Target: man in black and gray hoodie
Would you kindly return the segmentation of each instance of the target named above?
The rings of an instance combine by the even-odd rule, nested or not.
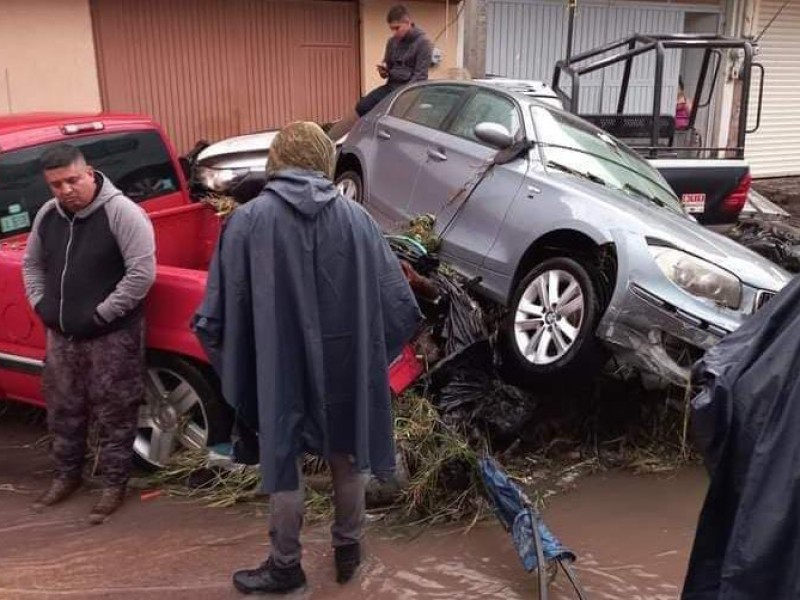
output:
[[[399,4],[392,7],[387,14],[387,22],[393,34],[387,42],[383,60],[377,67],[380,77],[386,80],[385,84],[373,90],[357,103],[354,114],[344,118],[333,126],[328,135],[336,141],[346,134],[359,118],[367,114],[394,90],[410,83],[427,80],[432,58],[432,44],[423,31],[413,23],[409,11],[405,6]]]
[[[48,329],[43,385],[57,474],[49,488],[32,506],[38,511],[64,500],[80,486],[90,416],[95,418],[100,432],[99,467],[104,479],[104,489],[89,518],[93,524],[101,523],[122,504],[131,470],[139,407],[144,399],[144,342],[143,301],[154,281],[156,269],[154,231],[144,211],[89,165],[77,148],[63,143],[46,151],[41,158],[45,178],[55,197],[45,204],[37,214],[26,246],[23,273],[28,300]]]

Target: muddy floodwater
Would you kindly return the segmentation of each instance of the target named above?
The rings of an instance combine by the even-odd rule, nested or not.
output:
[[[28,506],[49,481],[46,450],[33,444],[44,435],[44,426],[12,411],[0,413],[0,599],[221,599],[242,597],[229,584],[233,570],[257,565],[267,555],[266,518],[257,508],[211,509],[190,502],[161,496],[143,500],[139,492],[132,492],[126,505],[108,523],[94,528],[85,521],[98,492],[85,488],[75,498],[42,514],[31,513]],[[686,469],[666,475],[637,475],[627,472],[608,472],[581,479],[575,489],[551,499],[544,514],[549,527],[579,556],[575,567],[589,598],[632,600],[678,599],[707,478],[700,469]],[[310,587],[289,598],[350,599],[437,599],[444,598],[513,599],[536,598],[536,579],[522,570],[509,538],[494,521],[485,521],[464,534],[464,527],[397,532],[372,523],[366,543],[367,559],[358,579],[347,586],[336,585],[326,527],[314,526],[305,531],[305,565]],[[574,598],[561,578],[551,588],[552,599]]]

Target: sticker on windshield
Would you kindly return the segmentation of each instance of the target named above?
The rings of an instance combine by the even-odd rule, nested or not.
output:
[[[705,211],[706,195],[705,193],[686,193],[682,195],[681,200],[684,207],[688,213],[702,213]]]
[[[0,233],[8,233],[29,228],[31,224],[28,212],[20,212],[4,217],[0,218]]]

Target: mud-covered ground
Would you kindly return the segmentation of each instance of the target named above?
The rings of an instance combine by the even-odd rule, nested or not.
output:
[[[114,598],[187,600],[237,598],[229,582],[233,570],[257,565],[267,554],[266,518],[261,507],[250,505],[229,509],[215,509],[163,496],[142,500],[141,491],[131,491],[127,504],[106,524],[92,528],[85,519],[98,492],[84,488],[75,498],[42,514],[31,513],[28,506],[49,481],[49,463],[44,445],[35,443],[46,434],[42,420],[0,402],[0,599]],[[695,467],[670,474],[638,476],[628,472],[607,472],[581,479],[576,488],[550,500],[544,513],[547,524],[580,556],[575,567],[591,599],[678,599],[707,478]],[[393,530],[376,523],[370,524],[366,546],[368,557],[358,579],[345,587],[335,584],[326,526],[311,526],[305,533],[305,568],[309,577],[308,589],[291,597],[338,599],[536,598],[536,580],[521,569],[509,538],[494,521],[486,521],[465,532],[465,528]],[[564,580],[557,580],[550,598],[570,599]]]

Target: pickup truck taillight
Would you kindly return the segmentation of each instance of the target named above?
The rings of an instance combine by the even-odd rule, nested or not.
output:
[[[731,194],[726,197],[723,203],[723,212],[730,214],[736,214],[740,213],[744,206],[748,196],[752,181],[751,173],[747,173],[740,181],[737,187]]]

